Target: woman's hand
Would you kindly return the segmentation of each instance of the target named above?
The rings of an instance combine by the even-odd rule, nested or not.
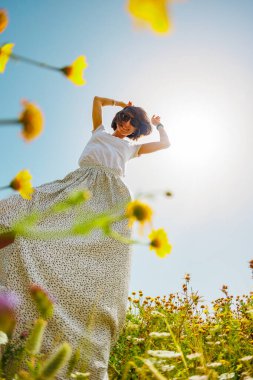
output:
[[[155,126],[157,126],[160,122],[160,116],[157,116],[153,115],[151,119],[151,123]]]

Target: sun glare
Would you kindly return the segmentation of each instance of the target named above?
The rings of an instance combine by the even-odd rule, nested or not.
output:
[[[180,163],[186,167],[198,170],[206,169],[207,170],[217,166],[223,161],[227,150],[228,142],[226,123],[222,115],[209,108],[211,108],[207,101],[193,100],[184,105],[184,114],[180,117],[179,124],[173,133],[174,147],[174,153],[180,165]]]

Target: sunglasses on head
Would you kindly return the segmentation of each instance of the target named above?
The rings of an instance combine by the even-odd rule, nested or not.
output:
[[[122,121],[126,122],[133,119],[134,117],[123,111],[121,111],[119,115],[119,119]]]

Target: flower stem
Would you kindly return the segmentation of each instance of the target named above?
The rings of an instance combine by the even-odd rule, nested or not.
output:
[[[21,122],[17,119],[0,119],[0,125],[11,125],[18,124]]]
[[[39,62],[35,60],[28,58],[15,54],[11,53],[10,55],[10,59],[11,58],[18,61],[18,60],[21,61],[37,66],[52,70],[60,71],[62,70],[57,67],[52,66],[45,63]]]
[[[5,186],[1,187],[0,186],[0,190],[2,190],[10,188],[10,185]]]
[[[133,244],[137,241],[130,239],[126,238],[122,235],[118,233],[117,232],[110,229],[111,230],[107,231],[107,235],[117,240],[118,240],[123,243],[128,244]]]

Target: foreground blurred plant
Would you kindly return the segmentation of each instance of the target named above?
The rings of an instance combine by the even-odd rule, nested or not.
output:
[[[23,344],[17,343],[12,344],[12,340],[8,341],[6,334],[11,336],[15,327],[16,315],[16,296],[12,293],[4,292],[0,293],[0,345],[6,345],[2,351],[2,356],[0,362],[0,372],[1,378],[6,375],[8,380],[14,376],[16,380],[22,380],[26,379],[33,380],[45,380],[54,379],[58,372],[67,364],[70,359],[72,351],[70,345],[66,342],[61,343],[53,354],[49,358],[45,359],[43,354],[40,353],[43,339],[47,324],[47,319],[53,317],[53,301],[46,291],[36,284],[30,285],[30,293],[41,316],[34,322],[30,332],[22,336]]]
[[[20,301],[18,296],[13,292],[2,291],[0,294],[0,331],[4,333],[10,338],[12,335],[16,325],[16,315],[15,310],[18,305]]]
[[[33,103],[29,102],[26,100],[22,100],[22,104],[24,107],[21,113],[17,119],[0,119],[0,125],[2,126],[15,125],[20,124],[22,127],[20,134],[24,140],[24,141],[28,142],[38,137],[42,133],[44,126],[44,118],[42,113],[40,109]]]
[[[167,234],[164,229],[160,229],[156,230],[152,229],[149,235],[149,241],[140,241],[123,236],[113,230],[113,223],[127,219],[131,226],[134,220],[140,223],[151,222],[152,209],[147,205],[139,201],[124,202],[116,205],[111,209],[101,213],[96,213],[89,209],[85,210],[79,209],[83,203],[89,200],[92,195],[88,190],[77,190],[68,195],[64,200],[60,201],[44,211],[33,211],[17,220],[13,224],[10,229],[14,234],[28,238],[35,239],[57,239],[75,235],[86,235],[90,233],[95,229],[101,229],[105,234],[126,244],[140,244],[148,246],[151,250],[155,250],[156,254],[161,258],[164,257],[171,252],[172,247],[168,240]],[[40,231],[37,227],[40,222],[56,213],[60,213],[68,211],[72,207],[76,208],[76,219],[71,227],[65,230]],[[0,247],[1,245],[1,229],[0,231]]]
[[[161,229],[154,230],[150,233],[148,237],[150,238],[150,250],[155,250],[157,255],[162,258],[171,253],[172,247],[168,240],[168,237],[164,229],[160,228]]]
[[[30,173],[26,168],[25,170],[21,170],[14,178],[10,183],[10,184],[6,186],[0,187],[0,190],[11,188],[19,192],[21,196],[25,199],[31,199],[31,196],[34,191],[31,181],[32,177]]]
[[[146,204],[142,202],[137,199],[138,200],[132,200],[134,201],[128,203],[125,210],[126,217],[128,218],[129,223],[129,227],[131,228],[134,222],[139,222],[139,233],[143,235],[143,228],[146,223],[150,223],[150,227],[152,225],[151,221],[153,213],[153,210]]]
[[[6,66],[8,62],[13,49],[14,45],[13,43],[9,43],[2,45],[0,48],[0,73],[3,73],[5,70]]]
[[[7,11],[4,9],[0,9],[0,33],[1,33],[5,30],[8,25],[9,20],[8,17]]]
[[[54,309],[54,302],[53,297],[46,292],[43,288],[36,284],[31,284],[30,287],[30,293],[37,307],[37,310],[44,320],[48,320],[48,319],[52,318]]]
[[[9,59],[14,59],[12,60],[20,61],[37,66],[62,73],[73,83],[79,86],[87,83],[83,77],[83,72],[88,66],[87,61],[85,56],[79,56],[72,64],[60,68],[28,58],[12,53],[14,45],[13,43],[8,43],[0,46],[0,73],[4,73],[6,65]]]
[[[126,4],[126,9],[133,18],[136,26],[144,27],[148,25],[154,32],[160,34],[164,34],[172,31],[172,23],[168,9],[169,0],[128,0]]]

